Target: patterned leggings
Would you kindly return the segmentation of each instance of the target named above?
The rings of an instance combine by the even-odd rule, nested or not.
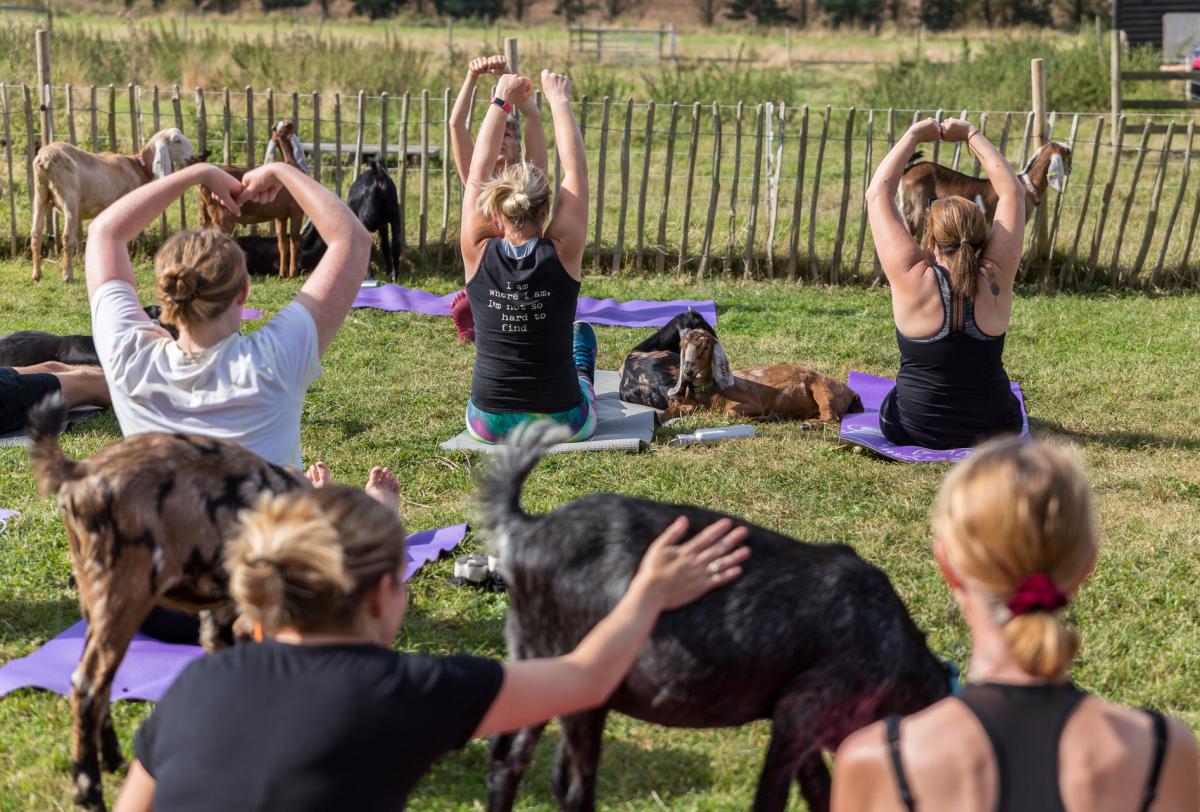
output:
[[[481,410],[469,400],[466,411],[466,421],[468,432],[475,440],[489,444],[498,444],[518,425],[540,419],[549,419],[568,427],[574,432],[569,442],[580,442],[592,438],[596,428],[595,395],[593,382],[581,373],[578,378],[582,396],[581,404],[569,410],[553,413],[491,413]]]

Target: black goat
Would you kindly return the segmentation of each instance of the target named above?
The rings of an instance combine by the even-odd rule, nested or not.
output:
[[[663,411],[669,407],[668,391],[676,386],[678,380],[681,331],[696,329],[705,331],[716,337],[716,331],[700,314],[690,310],[675,317],[632,349],[622,363],[619,396],[622,401],[648,406]]]
[[[74,335],[62,336],[40,331],[18,331],[0,337],[0,367],[26,367],[48,362],[56,362],[69,365],[100,365],[93,338],[89,335]],[[160,324],[161,306],[153,305],[143,308],[151,319],[177,337],[177,331],[173,326]]]
[[[562,737],[554,779],[555,793],[563,810],[592,810],[605,716],[610,709],[660,725],[679,727],[725,727],[770,718],[772,736],[752,809],[763,812],[784,810],[793,779],[813,812],[829,810],[831,780],[822,756],[858,728],[893,713],[911,714],[948,694],[950,674],[931,652],[885,575],[842,544],[804,544],[760,527],[748,524],[751,555],[739,580],[678,610],[663,615],[634,667],[604,707],[560,719]],[[509,597],[506,631],[510,657],[516,660],[566,654],[613,608],[632,578],[649,543],[678,516],[685,516],[695,533],[724,515],[693,506],[664,504],[615,494],[592,494],[541,516],[528,516],[519,506],[523,483],[550,445],[562,439],[561,430],[546,421],[520,427],[479,482],[483,522],[498,550]],[[488,787],[490,812],[508,811],[543,725],[494,738]]]
[[[375,159],[367,159],[367,168],[357,177],[349,188],[347,204],[369,232],[379,232],[386,271],[390,279],[396,279],[402,234],[400,208],[397,189],[383,164]],[[310,220],[301,235],[301,253],[304,270],[311,270],[324,254],[326,245]]]
[[[234,238],[245,255],[247,271],[254,276],[278,276],[279,256],[277,238],[272,236],[243,235]],[[324,252],[325,246],[321,243],[319,252],[313,249],[305,250],[302,236],[302,245],[300,255],[300,269],[307,272],[314,268]]]

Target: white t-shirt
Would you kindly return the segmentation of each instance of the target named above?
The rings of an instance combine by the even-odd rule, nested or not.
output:
[[[97,290],[92,301],[93,338],[107,380],[114,409],[125,437],[146,432],[186,432],[236,441],[274,464],[301,467],[300,417],[307,386],[321,374],[316,325],[306,307],[292,301],[262,328],[248,335],[234,334],[199,354],[189,354],[180,349],[165,330],[149,321],[140,305],[135,288],[124,280],[110,280]]]

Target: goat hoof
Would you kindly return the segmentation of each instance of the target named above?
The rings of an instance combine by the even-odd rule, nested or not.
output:
[[[119,744],[115,736],[110,740],[106,740],[103,745],[101,759],[102,767],[105,772],[116,773],[120,771],[126,766],[126,762],[120,748]]]
[[[73,799],[76,805],[90,812],[105,812],[106,808],[101,787],[99,780],[93,779],[85,773],[80,773],[75,780],[75,791]]]

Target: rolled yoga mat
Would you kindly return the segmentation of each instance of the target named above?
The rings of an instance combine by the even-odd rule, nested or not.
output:
[[[112,700],[135,699],[158,701],[186,665],[204,652],[200,646],[168,643],[137,633],[116,673],[110,695]],[[39,688],[67,696],[70,690],[70,678],[82,655],[87,630],[85,621],[80,620],[29,655],[0,666],[0,697],[22,688]],[[459,525],[411,534],[407,541],[408,562],[405,575],[406,581],[423,565],[457,546],[465,537],[467,524]]]
[[[966,448],[939,450],[913,446],[902,446],[891,443],[884,438],[879,423],[879,409],[884,398],[895,385],[893,379],[852,371],[849,376],[848,384],[860,397],[863,403],[864,412],[847,414],[842,418],[839,439],[867,449],[893,460],[904,462],[953,462],[965,459],[974,449]],[[1029,423],[1021,388],[1018,382],[1011,382],[1011,388],[1021,405],[1023,420],[1021,436],[1029,436]]]
[[[631,327],[662,327],[677,315],[691,308],[715,326],[717,321],[716,304],[711,300],[681,300],[665,301],[633,300],[622,302],[611,298],[599,299],[580,297],[577,303],[576,319],[599,325]],[[378,309],[386,311],[404,311],[433,316],[450,316],[450,304],[457,292],[440,296],[429,292],[389,284],[376,287],[364,287],[360,291],[352,307]]]

